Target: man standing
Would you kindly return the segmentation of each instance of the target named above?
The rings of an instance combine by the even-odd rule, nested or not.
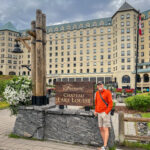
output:
[[[95,110],[94,115],[97,116],[98,116],[98,124],[100,131],[104,144],[103,146],[98,148],[98,150],[107,150],[107,144],[109,136],[109,127],[111,127],[111,121],[110,123],[111,119],[110,112],[113,106],[112,97],[111,92],[108,90],[104,89],[104,86],[102,82],[100,80],[97,84],[97,87],[98,91],[96,92],[95,99]],[[108,107],[107,105],[108,103]]]

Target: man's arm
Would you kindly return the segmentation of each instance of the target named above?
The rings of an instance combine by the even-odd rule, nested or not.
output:
[[[109,90],[107,94],[108,102],[108,106],[105,112],[107,114],[110,112],[113,106],[112,95],[110,91]]]

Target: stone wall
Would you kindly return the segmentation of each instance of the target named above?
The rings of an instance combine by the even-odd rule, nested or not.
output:
[[[33,106],[35,107],[20,107],[20,108],[16,121],[14,129],[14,134],[16,134],[20,136],[31,137],[38,138],[36,139],[52,140],[77,144],[97,145],[103,145],[102,137],[101,136],[99,130],[97,121],[97,117],[95,118],[93,113],[92,111],[76,110],[67,109],[61,110],[57,108],[53,108],[43,107]],[[114,131],[112,127],[110,130],[110,135],[108,145],[110,147],[114,145],[115,136],[114,135]]]

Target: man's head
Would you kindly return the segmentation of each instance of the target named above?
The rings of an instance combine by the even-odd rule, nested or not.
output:
[[[99,91],[103,91],[104,87],[103,82],[102,81],[98,81],[97,84],[97,88]]]

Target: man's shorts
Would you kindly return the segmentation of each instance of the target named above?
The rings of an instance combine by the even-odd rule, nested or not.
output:
[[[98,113],[98,126],[101,127],[111,127],[111,119],[110,116],[111,118],[110,113],[106,114],[105,112],[101,112],[103,113]]]

